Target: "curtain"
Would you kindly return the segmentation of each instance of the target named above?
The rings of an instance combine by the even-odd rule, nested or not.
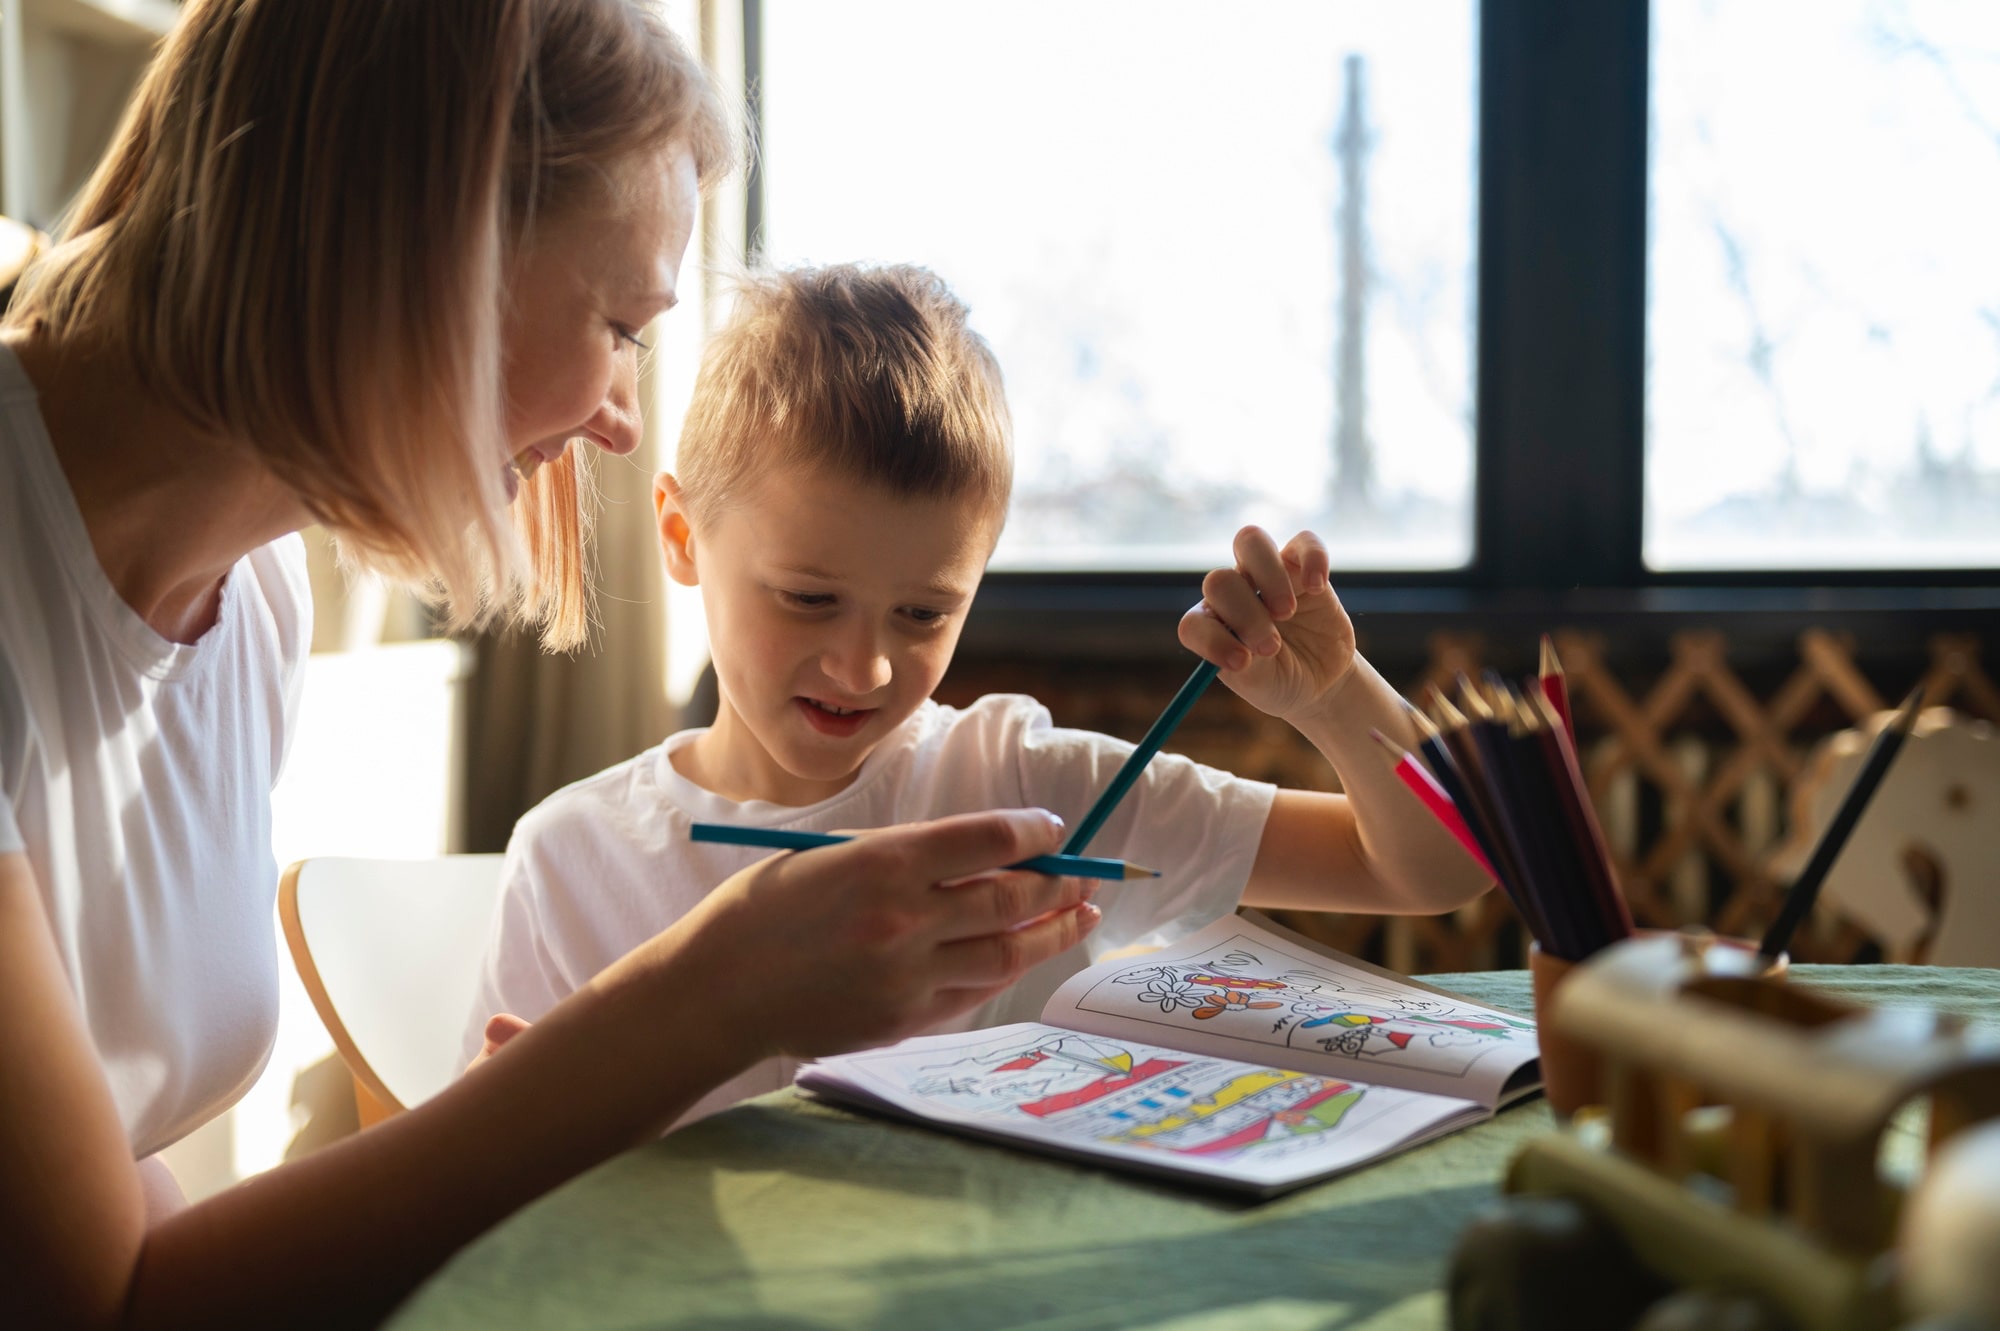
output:
[[[479,636],[474,642],[475,664],[464,686],[460,724],[461,769],[453,850],[472,853],[503,850],[518,817],[559,787],[609,766],[662,739],[670,722],[665,680],[663,589],[650,494],[653,427],[648,423],[649,444],[631,459],[600,457],[597,469],[601,508],[594,537],[596,630],[590,643],[573,655],[547,654],[534,633],[512,630]]]

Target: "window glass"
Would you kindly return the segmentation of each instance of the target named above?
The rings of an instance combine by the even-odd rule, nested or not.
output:
[[[2000,7],[1989,0],[1764,0],[1751,4],[1682,1],[1654,6],[1646,558],[1655,569],[1974,567],[2000,565],[2000,73]]]
[[[913,0],[764,0],[763,40],[765,252],[776,263],[876,260],[925,263],[965,298],[1003,365],[1018,433],[1015,507],[994,567],[1102,569],[1209,567],[1242,522],[1322,531],[1343,567],[1439,568],[1463,565],[1471,554],[1476,5],[1469,0],[1409,7],[1303,0],[1244,6],[1159,0],[1024,0],[1004,6]]]

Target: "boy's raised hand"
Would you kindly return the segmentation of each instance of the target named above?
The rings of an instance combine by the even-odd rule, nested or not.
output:
[[[1235,567],[1214,569],[1203,580],[1203,600],[1184,615],[1178,632],[1184,646],[1221,667],[1220,678],[1235,692],[1267,714],[1294,721],[1330,701],[1352,675],[1356,659],[1354,626],[1329,583],[1330,560],[1324,545],[1310,532],[1300,532],[1281,549],[1264,529],[1248,525],[1234,538]]]

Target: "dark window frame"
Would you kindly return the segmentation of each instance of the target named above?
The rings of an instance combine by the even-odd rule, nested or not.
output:
[[[1417,651],[1422,635],[1446,622],[1514,637],[1559,623],[1599,627],[1654,642],[1677,627],[1720,623],[1738,637],[1771,641],[1817,623],[1910,635],[1941,628],[1993,628],[2000,605],[2000,569],[1838,569],[1659,572],[1643,561],[1650,16],[1648,0],[1482,0],[1479,24],[1479,212],[1476,336],[1474,558],[1466,568],[1437,571],[1336,571],[1337,587],[1378,650]],[[987,576],[961,648],[975,655],[1104,658],[1177,653],[1172,626],[1198,593],[1199,572],[993,571]],[[745,76],[754,118],[761,103],[763,2],[742,0]],[[759,250],[763,218],[762,177],[752,168],[747,221],[749,253]]]

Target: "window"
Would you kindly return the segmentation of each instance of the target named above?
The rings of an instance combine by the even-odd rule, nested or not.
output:
[[[1796,0],[1788,4],[1661,4],[1654,14],[1645,559],[1654,569],[1972,567],[2000,565],[2000,250],[1992,230],[2000,211],[2000,9],[1982,0]]]
[[[1729,597],[1748,587],[1990,587],[2000,556],[2000,254],[1980,230],[2000,209],[2000,11],[1978,0],[1791,0],[1755,5],[1535,0],[1404,8],[1335,3],[930,5],[902,0],[744,0],[766,137],[760,232],[776,261],[904,257],[936,266],[965,296],[1002,357],[1021,424],[1021,503],[981,602],[996,643],[1011,622],[1086,634],[1105,615],[1160,612],[1242,519],[1328,532],[1342,584],[1369,613],[1536,616],[1564,597],[1580,615],[1859,606],[1878,613],[1922,598]]]
[[[929,265],[966,299],[1006,372],[1018,437],[1015,505],[994,569],[1134,570],[1212,567],[1243,522],[1322,531],[1345,569],[1452,569],[1472,559],[1477,35],[1474,0],[1407,9],[1303,0],[1235,7],[1181,0],[1046,0],[995,7],[910,0],[764,0],[761,16],[762,252],[779,264],[868,259]]]

